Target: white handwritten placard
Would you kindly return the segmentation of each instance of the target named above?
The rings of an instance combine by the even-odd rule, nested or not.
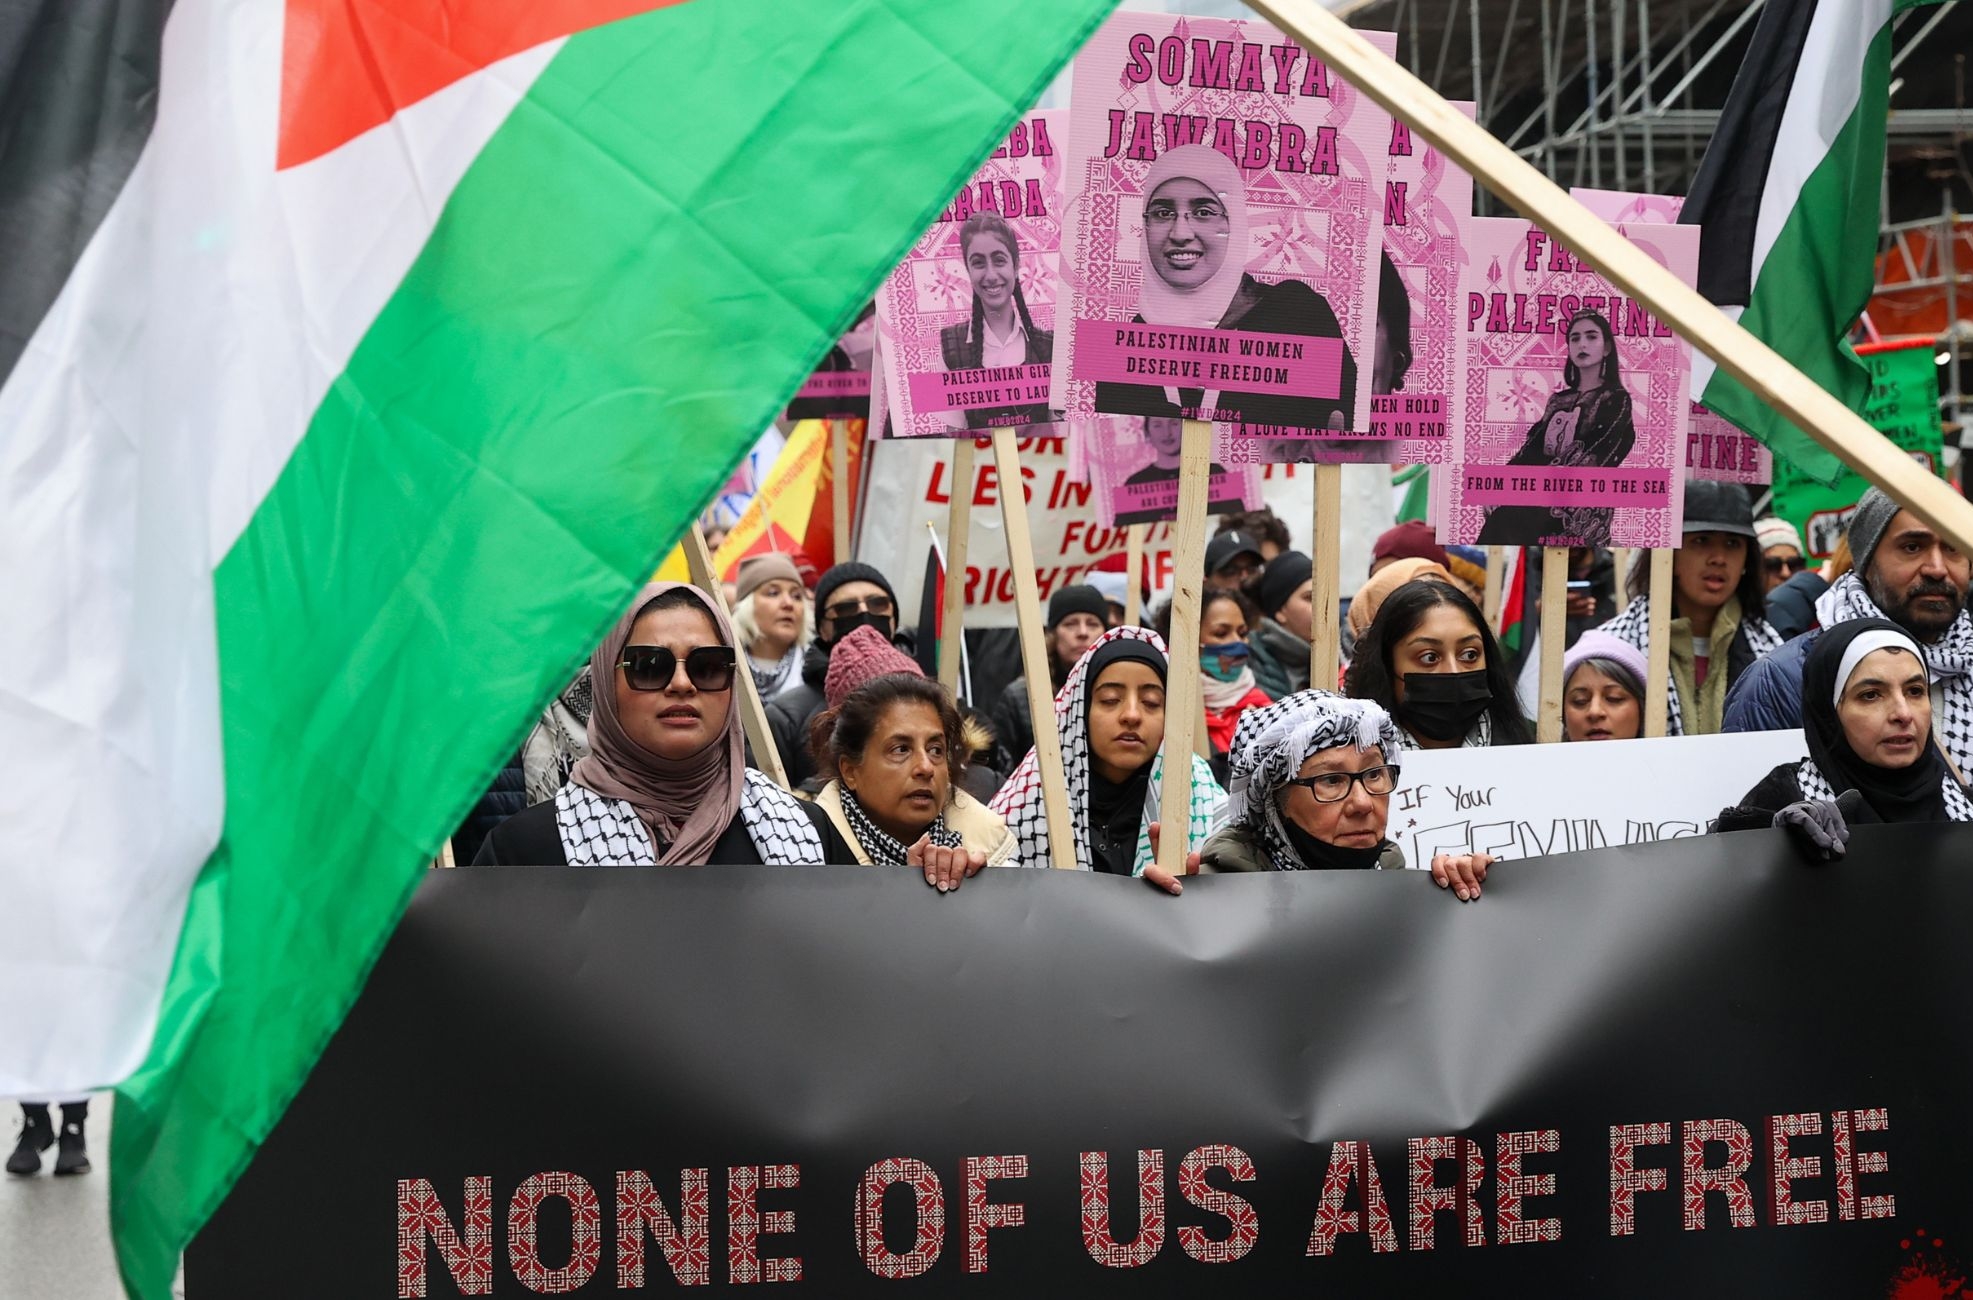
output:
[[[1775,765],[1802,760],[1807,750],[1800,730],[1766,732],[1491,748],[1405,752],[1400,785],[1390,798],[1388,835],[1403,848],[1408,867],[1427,867],[1435,853],[1486,852],[1502,859],[1518,859],[1700,835],[1723,808],[1737,804]]]

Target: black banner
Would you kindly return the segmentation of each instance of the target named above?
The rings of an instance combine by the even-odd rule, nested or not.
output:
[[[190,1300],[601,1293],[774,1282],[814,1295],[1263,1295],[1944,1296],[1973,1257],[1973,1200],[1960,1176],[1972,1157],[1973,1020],[1965,990],[1973,924],[1973,833],[1960,827],[1859,829],[1843,864],[1805,867],[1773,831],[1503,864],[1476,905],[1459,905],[1421,873],[1341,872],[1200,878],[1175,900],[1128,880],[1037,871],[993,871],[942,897],[910,873],[868,869],[476,870],[433,872],[314,1076],[187,1259]]]

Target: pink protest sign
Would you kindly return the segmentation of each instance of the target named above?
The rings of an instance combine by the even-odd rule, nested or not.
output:
[[[1683,498],[1683,471],[1689,414],[1689,354],[1667,325],[1583,264],[1539,227],[1519,219],[1472,219],[1461,237],[1468,260],[1460,279],[1461,318],[1452,414],[1454,472],[1447,476],[1439,537],[1450,544],[1668,547],[1677,545]],[[1633,243],[1690,285],[1697,276],[1698,230],[1684,226],[1638,225],[1619,228]]]
[[[1687,440],[1686,473],[1692,478],[1767,485],[1772,479],[1772,454],[1763,444],[1695,401],[1690,406],[1690,427]],[[1574,188],[1569,193],[1594,214],[1614,225],[1678,222],[1684,197]]]
[[[1052,425],[1056,418],[1048,403],[1056,334],[1056,264],[1061,235],[1063,110],[1041,110],[1023,119],[885,280],[877,295],[877,316],[885,363],[893,436],[970,436],[995,427]]]
[[[1105,526],[1157,522],[1177,518],[1182,421],[1175,417],[1128,418],[1110,416],[1075,425],[1096,501],[1098,521]],[[1208,509],[1212,514],[1257,509],[1263,504],[1262,472],[1258,464],[1232,465],[1226,455],[1226,435],[1216,431],[1208,487]]]
[[[1258,439],[1293,439],[1368,427],[1368,394],[1358,371],[1373,347],[1388,116],[1279,31],[1253,18],[1219,19],[1118,12],[1089,41],[1075,60],[1065,175],[1068,203],[1062,269],[1071,326],[1059,331],[1052,403],[1077,420],[1102,414],[1214,420]],[[1390,35],[1362,33],[1389,54],[1396,46]]]
[[[876,330],[872,306],[866,306],[851,327],[824,356],[816,370],[805,380],[786,408],[786,418],[791,421],[814,419],[868,419],[871,406],[871,373]]]
[[[1449,422],[1459,304],[1460,232],[1472,213],[1472,178],[1393,118],[1390,129],[1389,168],[1383,204],[1384,236],[1376,347],[1372,362],[1370,431],[1375,437],[1400,439],[1393,460],[1409,463],[1444,462],[1451,444]],[[1471,102],[1452,105],[1470,118],[1474,110]]]

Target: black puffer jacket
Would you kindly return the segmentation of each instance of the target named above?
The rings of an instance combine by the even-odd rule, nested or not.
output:
[[[766,703],[765,708],[768,720],[783,767],[792,787],[798,787],[814,775],[815,769],[808,747],[809,722],[825,707],[824,687],[829,661],[829,650],[818,643],[810,645],[804,655],[801,671],[801,681]]]
[[[454,861],[461,864],[473,862],[492,828],[527,808],[526,785],[521,755],[517,752],[495,775],[493,783],[480,797],[452,838]]]

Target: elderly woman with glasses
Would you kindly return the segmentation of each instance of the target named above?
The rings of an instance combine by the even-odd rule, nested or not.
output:
[[[1201,854],[1202,871],[1237,871],[1405,868],[1403,852],[1386,834],[1390,798],[1399,780],[1400,739],[1396,724],[1378,703],[1311,689],[1243,714],[1230,751],[1231,795],[1222,829],[1209,840]],[[1477,899],[1493,857],[1485,854],[1439,854],[1429,867],[1435,882],[1462,901]]]
[[[723,612],[698,589],[678,582],[647,585],[593,654],[589,668],[596,690],[588,727],[590,754],[577,763],[552,801],[533,806],[494,827],[474,860],[476,865],[558,865],[819,864],[825,860],[818,813],[745,764],[741,726],[731,687],[737,667],[736,640]]]

